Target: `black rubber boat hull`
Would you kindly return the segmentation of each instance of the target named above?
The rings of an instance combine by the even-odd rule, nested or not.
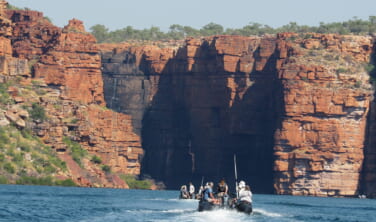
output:
[[[206,211],[211,211],[218,208],[219,207],[209,202],[205,201],[200,201],[199,203],[198,210],[199,212]]]
[[[237,211],[246,213],[247,214],[251,214],[253,210],[252,208],[252,204],[250,203],[245,202],[241,202],[237,204],[236,203],[235,209],[236,207]]]
[[[199,212],[206,211],[210,211],[218,209],[224,209],[233,210],[237,210],[238,212],[242,212],[247,214],[251,214],[253,210],[252,205],[253,204],[243,201],[236,203],[235,203],[232,201],[226,202],[225,200],[225,204],[217,205],[214,204],[206,201],[201,200],[199,201],[198,210]],[[233,202],[232,203],[232,204],[229,203]]]

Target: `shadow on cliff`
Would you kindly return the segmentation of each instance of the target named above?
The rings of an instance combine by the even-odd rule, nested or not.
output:
[[[374,44],[373,51],[371,55],[371,59],[370,64],[372,64],[373,68],[370,72],[370,78],[373,85],[374,92],[373,99],[370,104],[370,109],[368,113],[367,120],[366,135],[364,147],[364,159],[362,173],[361,177],[359,180],[359,194],[363,195],[364,193],[367,197],[376,198],[376,175],[375,171],[376,153],[376,137],[374,136],[376,133],[376,100],[375,102],[376,94],[375,90],[376,86],[376,38],[374,38]]]
[[[272,54],[261,71],[253,71],[249,74],[239,73],[229,73],[224,71],[223,57],[217,54],[215,47],[215,41],[204,41],[197,50],[190,71],[186,59],[187,51],[185,47],[179,49],[175,57],[169,61],[159,80],[158,91],[155,95],[152,102],[145,112],[142,124],[142,139],[145,155],[142,164],[142,173],[151,175],[155,179],[164,181],[168,189],[176,189],[190,181],[197,185],[201,183],[201,179],[216,182],[222,178],[226,179],[232,188],[234,183],[234,172],[233,155],[237,155],[238,172],[239,178],[247,181],[256,193],[273,193],[273,160],[274,132],[279,120],[277,114],[280,109],[277,104],[283,100],[277,97],[281,95],[275,67],[275,59]],[[228,85],[229,79],[234,79],[238,87],[246,87],[241,95],[237,92],[235,98],[231,97],[231,90]],[[260,57],[258,49],[252,55],[256,58]]]
[[[240,177],[249,182],[255,192],[262,193],[273,193],[273,164],[274,160],[273,156],[274,138],[275,129],[280,126],[280,117],[283,111],[283,94],[280,80],[278,79],[276,67],[276,57],[273,53],[266,61],[262,70],[253,69],[249,76],[250,86],[242,95],[237,93],[233,104],[230,110],[230,130],[228,134],[227,141],[229,147],[234,144],[232,152],[237,154],[238,161],[238,173]],[[252,54],[255,59],[254,68],[260,61],[260,47]],[[236,81],[238,85],[247,85],[240,79]],[[275,45],[274,40],[271,40],[273,45]]]
[[[141,136],[142,140],[142,146],[145,151],[145,155],[142,162],[142,174],[151,176],[158,181],[163,181],[168,189],[178,188],[179,184],[185,183],[192,179],[190,166],[191,164],[191,158],[188,151],[190,138],[189,133],[190,129],[188,112],[184,105],[183,96],[175,88],[184,87],[184,85],[177,81],[179,74],[172,71],[176,61],[175,59],[169,60],[161,74],[153,74],[149,68],[150,64],[147,64],[146,60],[142,58],[141,68],[148,78],[159,78],[158,83],[158,89],[151,102],[146,108],[142,120]]]

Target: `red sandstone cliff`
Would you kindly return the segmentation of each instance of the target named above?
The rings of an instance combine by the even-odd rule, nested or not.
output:
[[[272,138],[274,115],[273,107],[274,79],[276,79],[275,68],[266,66],[270,56],[274,53],[275,41],[273,37],[263,39],[258,37],[217,36],[204,39],[188,39],[185,46],[177,50],[129,46],[113,50],[105,48],[102,56],[106,101],[119,111],[132,115],[133,126],[140,126],[140,133],[146,153],[143,165],[144,172],[166,182],[168,187],[176,187],[188,178],[199,181],[204,174],[213,179],[222,177],[233,178],[233,171],[227,166],[232,165],[232,157],[235,152],[239,154],[240,171],[247,179],[251,179],[259,191],[272,192]],[[253,149],[248,147],[253,143]],[[144,113],[141,117],[137,113]]]
[[[369,190],[374,184],[371,152],[364,152],[366,124],[372,92],[363,65],[368,63],[373,46],[372,39],[364,37],[312,34],[301,36],[291,33],[262,37],[218,36],[201,39],[188,39],[183,47],[161,49],[155,46],[139,46],[123,45],[117,49],[101,45],[104,80],[100,72],[101,60],[94,38],[85,32],[82,22],[73,19],[64,29],[57,28],[44,19],[42,13],[31,11],[6,11],[9,20],[3,20],[0,40],[1,70],[3,82],[12,75],[29,77],[28,62],[32,67],[34,80],[43,80],[38,86],[44,92],[29,97],[21,98],[14,92],[14,99],[17,103],[36,102],[44,106],[50,119],[44,122],[33,122],[31,127],[45,143],[60,153],[60,157],[68,163],[69,171],[58,176],[71,177],[82,186],[127,187],[116,175],[105,173],[87,158],[82,161],[83,168],[72,160],[62,138],[68,138],[79,143],[92,155],[100,156],[104,163],[110,165],[115,173],[140,174],[140,160],[145,148],[146,154],[143,164],[144,172],[164,181],[171,187],[184,183],[188,177],[198,181],[204,175],[216,180],[224,176],[230,181],[234,171],[227,166],[232,165],[232,154],[238,154],[240,176],[250,182],[256,192],[271,192],[272,183],[277,194],[329,196],[353,196],[359,192],[364,154],[370,155],[365,182]],[[15,108],[7,110],[8,119],[23,127],[28,125],[20,120],[27,117]],[[105,100],[109,108],[126,113],[120,114],[104,108]],[[140,135],[143,139],[141,149]]]
[[[63,95],[74,100],[89,104],[90,103],[95,103],[100,105],[104,105],[103,90],[103,83],[100,70],[101,64],[99,54],[95,44],[96,42],[95,38],[91,35],[85,32],[82,22],[74,19],[69,22],[69,23],[56,38],[54,45],[49,48],[47,52],[43,54],[38,62],[34,67],[34,72],[35,78],[43,79],[47,84],[63,86]]]
[[[59,171],[55,176],[62,178],[71,178],[78,184],[82,186],[114,187],[127,188],[127,184],[119,178],[116,174],[129,174],[138,175],[140,171],[140,160],[143,153],[140,142],[140,137],[134,134],[130,121],[129,116],[106,109],[103,94],[103,82],[101,74],[101,61],[94,37],[85,32],[82,22],[74,19],[63,29],[56,27],[43,18],[43,13],[32,11],[13,10],[5,12],[13,29],[12,33],[6,34],[2,42],[2,76],[7,82],[8,76],[23,76],[23,85],[15,85],[14,92],[28,91],[28,94],[14,93],[13,99],[25,107],[31,106],[31,103],[36,103],[44,107],[48,118],[44,121],[28,121],[18,126],[30,128],[41,138],[44,143],[54,149],[67,164],[68,172]],[[80,165],[72,159],[70,148],[64,140],[77,142],[89,153],[82,158]],[[111,173],[105,173],[97,163],[93,163],[90,158],[95,155],[101,158],[102,164],[107,165],[111,168]],[[29,92],[31,88],[36,88],[36,94]],[[29,79],[31,70],[34,78]]]
[[[365,37],[314,34],[308,38],[296,38],[297,35],[286,35],[279,35],[278,47],[279,51],[279,58],[283,61],[279,70],[279,75],[283,85],[284,101],[284,113],[281,127],[277,130],[275,140],[275,189],[278,194],[308,195],[323,196],[352,196],[357,195],[360,181],[364,154],[365,127],[372,93],[371,86],[368,82],[369,77],[364,68],[364,64],[369,62],[372,46],[371,38]]]
[[[105,49],[102,56],[104,64],[105,91],[109,95],[106,100],[111,102],[118,110],[132,115],[133,124],[142,128],[143,144],[146,154],[143,167],[146,172],[174,187],[174,181],[184,182],[184,178],[202,175],[231,178],[232,170],[227,169],[233,153],[240,155],[240,174],[250,181],[256,191],[261,191],[271,179],[266,176],[274,174],[274,191],[279,194],[330,196],[353,196],[359,193],[364,152],[365,128],[372,92],[364,66],[369,60],[373,43],[369,37],[310,34],[303,36],[288,33],[272,37],[252,37],[220,36],[203,39],[188,39],[185,46],[173,52],[152,47],[148,51],[143,47],[124,47],[111,50]],[[135,103],[137,111],[144,112],[143,118],[134,116]],[[112,91],[107,87],[116,85],[116,91]],[[140,96],[130,98],[129,93]],[[129,77],[136,73],[138,77]]]

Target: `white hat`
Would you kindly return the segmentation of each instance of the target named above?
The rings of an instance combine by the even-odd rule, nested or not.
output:
[[[244,181],[240,181],[239,186],[239,188],[244,188],[245,186],[245,182]]]

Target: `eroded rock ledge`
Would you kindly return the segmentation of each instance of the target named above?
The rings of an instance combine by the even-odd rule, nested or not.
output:
[[[37,11],[6,11],[7,18],[1,20],[3,29],[0,34],[0,61],[1,81],[20,75],[25,81],[25,85],[38,83],[46,94],[21,97],[22,89],[10,88],[15,102],[21,104],[27,99],[44,106],[50,119],[46,122],[33,122],[31,127],[45,143],[55,149],[68,164],[69,172],[57,176],[73,178],[79,185],[87,186],[128,187],[116,176],[107,174],[87,159],[83,161],[84,167],[78,166],[66,152],[67,147],[62,140],[67,137],[81,144],[90,154],[97,155],[116,173],[129,174],[139,174],[141,157],[145,154],[142,164],[142,172],[164,182],[170,188],[175,188],[189,180],[199,183],[202,177],[214,181],[224,177],[229,181],[233,181],[232,155],[237,153],[240,178],[250,182],[255,192],[301,195],[330,196],[352,196],[363,193],[375,196],[374,133],[374,112],[369,112],[373,93],[365,67],[374,51],[374,42],[370,37],[311,34],[298,35],[291,33],[260,37],[218,36],[199,39],[187,39],[182,47],[139,46],[124,44],[120,46],[96,45],[94,37],[86,33],[81,21],[73,20],[63,29],[54,26],[43,18],[43,14]],[[11,120],[21,127],[27,127],[27,115],[14,106],[5,111],[0,123],[8,124]]]
[[[311,34],[300,35],[289,32],[275,36],[255,37],[221,36],[199,39],[187,39],[185,45],[178,49],[161,48],[154,46],[143,46],[101,47],[104,79],[105,96],[108,106],[131,116],[135,132],[142,136],[143,144],[146,154],[142,165],[144,172],[164,181],[171,187],[175,187],[189,178],[199,181],[203,175],[214,180],[224,177],[229,180],[233,178],[232,157],[235,152],[238,156],[241,176],[252,183],[255,192],[274,192],[282,194],[326,196],[353,196],[367,191],[361,189],[361,184],[367,116],[373,91],[365,67],[369,63],[373,45],[372,37]]]
[[[101,72],[101,60],[95,38],[86,32],[81,21],[74,19],[63,29],[54,26],[44,18],[42,13],[34,11],[9,10],[4,12],[8,20],[2,20],[12,27],[11,31],[2,34],[0,54],[2,59],[1,74],[3,81],[13,78],[19,78],[23,83],[10,89],[14,100],[20,106],[27,106],[33,103],[43,107],[48,118],[43,121],[31,121],[25,117],[14,119],[18,127],[31,129],[47,145],[56,151],[59,157],[67,163],[68,171],[59,171],[52,176],[59,178],[70,178],[79,185],[85,186],[127,188],[129,186],[117,176],[123,174],[140,175],[140,162],[143,152],[139,136],[133,133],[130,116],[112,111],[106,108],[103,95],[103,82]],[[82,158],[80,164],[73,160],[65,140],[73,141],[80,144],[88,152],[88,156]],[[19,116],[19,112],[8,110],[6,114],[10,120]],[[101,160],[101,164],[91,162],[90,158],[95,155]],[[107,165],[112,172],[105,172],[100,165]],[[31,88],[37,89],[31,94]]]

